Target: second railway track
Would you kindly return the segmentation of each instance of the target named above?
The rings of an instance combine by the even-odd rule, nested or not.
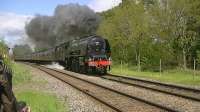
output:
[[[129,85],[138,87],[143,88],[150,90],[159,92],[176,96],[191,100],[197,101],[200,102],[200,90],[198,89],[186,87],[175,85],[162,83],[153,81],[147,80],[136,78],[122,76],[118,76],[109,74],[105,76],[102,76],[102,78],[113,81]]]
[[[127,94],[113,89],[111,88],[106,87],[87,80],[82,79],[73,75],[67,74],[65,72],[53,69],[48,68],[41,66],[37,66],[35,65],[33,66],[41,70],[58,79],[66,83],[67,83],[77,89],[87,94],[100,102],[113,109],[113,111],[124,112],[135,112],[133,111],[142,112],[162,112],[160,111],[178,112],[178,110],[162,105],[161,105],[158,103],[153,102],[149,101],[133,96]]]

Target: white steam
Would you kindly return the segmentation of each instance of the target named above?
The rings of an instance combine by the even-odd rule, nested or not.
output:
[[[49,65],[45,65],[46,67],[56,69],[64,70],[64,67],[58,63],[54,62],[53,63]]]

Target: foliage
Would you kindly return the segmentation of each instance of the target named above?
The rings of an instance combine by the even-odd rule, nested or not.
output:
[[[0,54],[3,58],[4,63],[9,67],[12,67],[11,57],[9,55],[9,47],[8,47],[3,39],[0,39]]]
[[[112,54],[113,60],[119,63],[127,63],[133,65],[138,65],[138,68],[143,70],[150,69],[159,68],[161,59],[162,65],[164,69],[170,68],[178,66],[183,67],[186,69],[187,67],[192,68],[193,66],[193,60],[198,58],[197,53],[200,49],[200,13],[197,11],[200,10],[200,1],[196,0],[136,0],[124,0],[119,6],[112,9],[106,12],[101,13],[102,18],[102,22],[97,32],[98,34],[108,38],[111,44],[112,50]]]
[[[13,49],[13,52],[14,56],[23,56],[31,53],[32,51],[32,50],[29,45],[15,45]]]

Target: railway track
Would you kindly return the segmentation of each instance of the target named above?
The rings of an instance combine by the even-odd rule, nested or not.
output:
[[[109,74],[101,77],[104,79],[105,79],[117,82],[128,85],[133,86],[134,86],[146,89],[163,93],[176,96],[179,97],[187,99],[194,101],[196,101],[200,102],[200,90],[198,89],[186,87],[171,84],[167,84],[153,81],[147,80],[137,78],[122,76],[118,76]]]
[[[100,102],[109,107],[114,111],[121,112],[131,112],[135,111],[140,112],[138,111],[145,112],[143,111],[152,112],[168,111],[171,112],[179,112],[179,111],[173,108],[168,107],[157,103],[148,101],[137,97],[136,96],[132,96],[127,94],[105,86],[86,80],[71,74],[75,74],[77,73],[74,73],[70,74],[63,71],[47,68],[43,66],[39,66],[33,65],[31,63],[31,66],[35,67],[58,79],[66,83],[79,90],[95,99]]]

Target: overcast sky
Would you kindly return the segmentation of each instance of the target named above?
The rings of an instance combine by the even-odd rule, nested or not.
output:
[[[0,9],[0,36],[1,40],[2,38],[10,45],[8,46],[13,46],[14,44],[18,44],[25,43],[27,37],[25,33],[24,28],[25,24],[33,17],[37,14],[48,15],[53,15],[55,7],[60,4],[78,3],[79,4],[88,6],[96,12],[100,12],[105,11],[115,6],[119,5],[120,2],[121,4],[121,0],[1,0]]]

